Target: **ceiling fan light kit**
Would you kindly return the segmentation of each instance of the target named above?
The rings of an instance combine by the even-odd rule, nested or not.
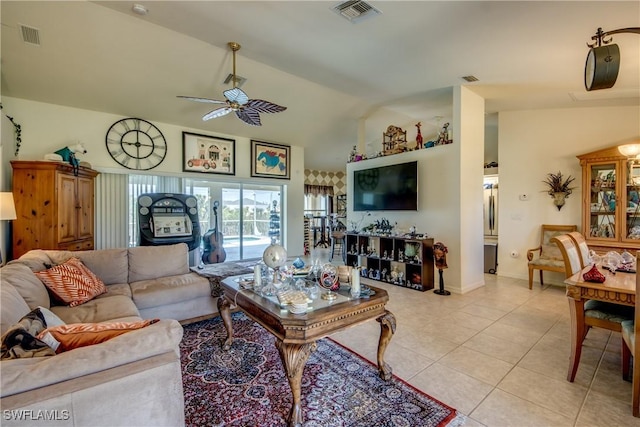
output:
[[[219,104],[224,105],[209,112],[202,117],[203,121],[221,117],[234,112],[239,119],[250,125],[257,126],[261,126],[260,113],[277,113],[285,110],[287,108],[264,100],[256,99],[249,99],[246,93],[238,87],[238,83],[242,84],[246,80],[236,74],[236,53],[241,47],[237,42],[229,42],[228,45],[233,53],[233,74],[224,81],[233,81],[233,88],[224,91],[223,94],[226,99],[225,101],[216,100],[207,98],[184,96],[177,97],[197,102]]]

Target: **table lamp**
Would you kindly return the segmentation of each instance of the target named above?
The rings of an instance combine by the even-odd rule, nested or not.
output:
[[[13,196],[11,192],[0,192],[0,221],[4,221],[13,220],[17,218]],[[4,264],[2,253],[2,249],[6,246],[4,241],[0,243],[0,265]],[[2,237],[6,234],[4,232],[5,228],[4,224],[2,224]]]

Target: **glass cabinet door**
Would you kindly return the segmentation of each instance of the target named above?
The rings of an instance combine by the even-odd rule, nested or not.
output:
[[[590,183],[590,222],[589,237],[599,239],[617,239],[616,220],[616,215],[618,207],[616,192],[616,169],[617,163],[601,163],[589,165]]]
[[[640,242],[640,160],[635,159],[627,161],[627,174],[625,194],[626,200],[624,216],[626,226],[623,232],[623,239]]]

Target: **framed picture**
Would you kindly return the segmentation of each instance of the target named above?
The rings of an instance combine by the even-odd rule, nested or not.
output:
[[[235,139],[230,139],[192,133],[182,132],[183,140],[183,171],[220,174],[235,175]]]
[[[251,140],[251,176],[256,177],[290,179],[290,147],[288,146]]]

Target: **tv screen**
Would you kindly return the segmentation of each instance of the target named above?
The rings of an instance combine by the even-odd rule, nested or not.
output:
[[[353,211],[409,210],[416,211],[418,198],[418,172],[417,161],[368,169],[354,171],[353,187]]]

